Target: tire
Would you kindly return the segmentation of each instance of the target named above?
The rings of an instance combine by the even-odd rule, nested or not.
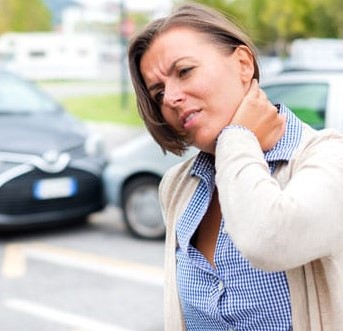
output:
[[[163,239],[165,236],[165,227],[158,198],[158,186],[160,181],[159,177],[148,175],[137,177],[129,181],[125,186],[123,190],[123,212],[124,220],[130,232],[137,237],[147,239]]]

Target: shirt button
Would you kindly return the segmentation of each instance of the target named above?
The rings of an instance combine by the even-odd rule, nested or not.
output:
[[[222,291],[222,290],[224,286],[223,281],[220,280],[218,284],[218,290],[221,291]]]

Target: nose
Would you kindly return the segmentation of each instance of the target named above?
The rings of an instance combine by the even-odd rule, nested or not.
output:
[[[170,107],[175,107],[179,105],[184,99],[185,96],[181,88],[178,84],[173,83],[169,83],[169,84],[165,86],[164,95],[163,100],[164,104]]]

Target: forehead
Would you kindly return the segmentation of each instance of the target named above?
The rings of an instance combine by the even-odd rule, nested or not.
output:
[[[174,40],[178,41],[187,39],[193,39],[197,40],[200,39],[204,40],[206,36],[206,34],[197,30],[194,28],[186,26],[172,26],[174,27],[170,27],[166,30],[161,32],[157,35],[155,37],[151,45],[151,46],[157,42],[163,40],[168,40],[172,41]]]
[[[208,41],[208,39],[204,33],[201,33],[193,29],[185,27],[174,27],[157,35],[143,56],[144,57],[150,53],[158,52],[162,51],[164,55],[168,54],[177,53],[184,51],[188,51],[196,46],[205,45],[205,40]]]
[[[140,64],[140,70],[144,77],[154,72],[158,69],[162,72],[169,69],[167,68],[176,61],[186,58],[195,58],[201,54],[198,49],[204,51],[213,49],[213,45],[209,44],[209,39],[205,34],[190,28],[184,27],[174,27],[158,35],[153,41],[142,57]]]

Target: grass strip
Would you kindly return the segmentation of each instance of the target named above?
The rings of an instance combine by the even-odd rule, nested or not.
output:
[[[142,126],[143,122],[139,116],[136,107],[135,99],[133,94],[124,95],[118,94],[106,94],[104,95],[98,95],[75,97],[69,97],[60,101],[63,106],[71,113],[77,117],[83,120],[99,122],[106,122],[123,124],[135,126]]]

